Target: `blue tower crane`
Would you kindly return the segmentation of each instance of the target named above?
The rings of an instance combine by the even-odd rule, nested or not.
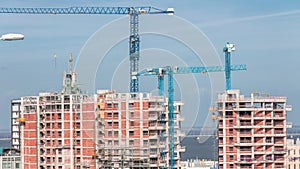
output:
[[[170,146],[169,144],[170,162],[170,167],[171,169],[175,168],[174,153],[174,80],[173,75],[176,74],[202,73],[213,72],[222,72],[226,71],[226,65],[225,68],[222,66],[199,67],[175,67],[165,66],[167,67],[156,68],[152,68],[146,69],[138,73],[137,76],[151,76],[156,75],[158,78],[158,84],[159,94],[161,97],[164,93],[164,76],[167,75],[168,77],[168,112],[169,130]],[[230,72],[231,71],[246,70],[246,66],[245,64],[241,64],[239,65],[229,65]]]
[[[129,48],[130,72],[130,92],[139,92],[139,85],[138,78],[136,75],[139,69],[140,46],[139,33],[139,21],[138,16],[142,14],[164,14],[173,15],[174,13],[173,8],[169,8],[164,10],[149,6],[144,7],[78,7],[56,8],[0,8],[0,13],[15,14],[74,14],[79,14],[77,15],[86,14],[118,14],[123,15],[125,14],[130,16],[130,25]]]

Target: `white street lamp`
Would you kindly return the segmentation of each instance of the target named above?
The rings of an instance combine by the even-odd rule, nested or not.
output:
[[[0,37],[0,40],[7,41],[22,40],[24,39],[24,35],[23,34],[9,33],[10,34],[5,34]]]

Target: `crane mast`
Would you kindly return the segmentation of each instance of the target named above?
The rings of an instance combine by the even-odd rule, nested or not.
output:
[[[139,66],[140,50],[139,28],[139,23],[138,25],[139,19],[138,15],[137,13],[133,13],[131,14],[130,15],[130,28],[129,47],[129,52],[130,70],[130,92],[137,92],[139,91],[139,87],[138,78],[136,75],[138,71]]]

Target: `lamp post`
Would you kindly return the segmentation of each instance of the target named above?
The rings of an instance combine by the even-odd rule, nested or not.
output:
[[[23,34],[11,33],[7,33],[9,34],[5,34],[0,37],[0,40],[7,41],[24,40],[22,39],[24,39],[24,35]]]

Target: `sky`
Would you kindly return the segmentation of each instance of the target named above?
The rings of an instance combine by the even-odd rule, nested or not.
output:
[[[275,96],[287,96],[287,104],[293,105],[293,112],[288,112],[287,121],[300,125],[298,113],[300,109],[298,102],[300,98],[300,81],[297,69],[300,63],[300,59],[298,55],[300,47],[300,2],[296,0],[287,2],[278,0],[265,0],[239,1],[235,0],[219,1],[204,0],[174,1],[145,0],[95,1],[74,0],[70,1],[46,0],[42,1],[34,0],[23,1],[17,0],[0,0],[0,7],[46,7],[95,6],[152,6],[162,9],[171,7],[175,9],[175,16],[151,15],[140,16],[141,50],[140,68],[167,66],[210,66],[224,64],[224,55],[222,50],[226,42],[234,43],[237,49],[232,55],[232,64],[247,64],[247,71],[232,72],[232,88],[241,90],[242,94],[249,96],[250,92],[257,91]],[[79,72],[79,82],[84,88],[89,86],[83,78],[93,76],[93,88],[89,91],[90,95],[98,89],[114,89],[120,92],[128,92],[129,76],[128,49],[129,17],[120,15],[38,15],[0,14],[0,34],[11,33],[22,33],[26,38],[22,41],[1,41],[0,48],[1,52],[0,73],[1,80],[0,97],[0,129],[10,129],[10,100],[30,95],[36,95],[40,92],[62,91],[62,72],[68,69],[68,58],[71,52],[75,62],[74,66]],[[176,78],[175,96],[177,100],[182,100],[185,104],[183,112],[185,126],[206,126],[205,122],[209,114],[207,109],[215,104],[216,95],[225,89],[224,77],[222,73],[204,75],[181,75]],[[156,93],[156,77],[141,77],[140,91]],[[95,65],[93,72],[82,72],[93,68]],[[89,56],[94,56],[91,61]]]

